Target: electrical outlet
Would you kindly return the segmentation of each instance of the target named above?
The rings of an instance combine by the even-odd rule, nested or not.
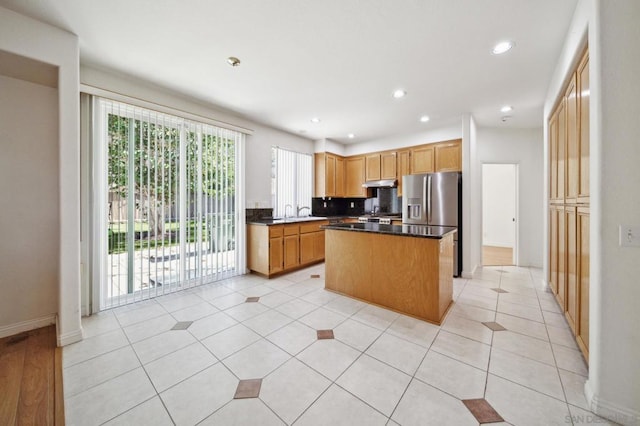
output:
[[[624,225],[619,225],[619,245],[622,247],[640,247],[640,226]]]
[[[323,204],[324,209],[325,208],[327,207],[327,203],[325,201]]]
[[[354,204],[356,204],[354,202],[350,202],[350,208],[354,208]]]

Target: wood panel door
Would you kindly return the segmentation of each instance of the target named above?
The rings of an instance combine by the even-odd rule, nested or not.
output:
[[[389,152],[380,154],[381,162],[381,168],[380,179],[396,179],[397,177],[396,171],[397,167],[396,160],[396,152]]]
[[[284,237],[284,270],[298,266],[300,264],[299,255],[299,234],[289,235]]]
[[[590,278],[589,274],[590,260],[589,246],[590,240],[590,216],[589,208],[585,207],[579,207],[577,214],[577,260],[578,282],[578,306],[577,341],[579,346],[588,362],[589,342],[589,292]]]
[[[576,237],[577,217],[577,208],[569,206],[564,208],[565,218],[566,246],[566,317],[570,326],[575,334],[578,321],[578,308],[579,298],[578,291],[577,258],[577,241]]]
[[[566,233],[564,207],[559,206],[558,209],[558,233],[557,256],[557,290],[556,297],[563,313],[566,311]]]
[[[278,237],[274,238],[269,238],[269,273],[276,273],[282,271],[284,267],[283,237]]]
[[[558,221],[559,211],[557,206],[550,206],[549,211],[549,255],[549,284],[553,293],[557,295],[558,291]]]
[[[336,157],[330,154],[326,154],[325,161],[325,196],[336,196]]]
[[[365,179],[366,181],[377,180],[381,179],[381,154],[372,154],[365,157],[366,166]]]
[[[320,231],[310,234],[314,236],[313,241],[314,239],[314,260],[324,260],[325,256],[325,231]]]
[[[557,176],[556,183],[557,187],[556,194],[556,199],[560,202],[564,202],[565,196],[565,187],[566,183],[565,179],[566,173],[566,112],[564,98],[559,105],[557,115],[558,115],[557,162]]]
[[[569,82],[565,95],[566,137],[566,185],[565,202],[574,205],[577,201],[579,181],[579,154],[578,131],[578,103],[576,79],[574,75]]]
[[[345,179],[344,158],[335,156],[335,197],[343,197],[345,193]]]
[[[430,173],[434,172],[435,168],[435,151],[433,145],[425,145],[427,146],[418,147],[411,150],[410,165],[412,175],[413,174]]]
[[[549,198],[551,202],[558,201],[558,111],[556,110],[552,115],[549,122]]]
[[[397,195],[402,197],[402,176],[411,174],[410,167],[410,150],[403,150],[397,152],[397,176],[398,184]]]
[[[578,195],[578,203],[589,203],[589,197],[590,173],[589,169],[590,151],[590,124],[589,120],[590,106],[589,55],[587,51],[578,67],[577,73],[578,115],[578,124],[579,162]]]
[[[461,141],[454,141],[435,145],[435,171],[437,172],[462,171],[461,156],[462,148]]]
[[[309,263],[315,260],[315,238],[314,233],[305,233],[300,235],[300,264],[304,264]]]
[[[362,155],[357,157],[349,157],[345,159],[345,177],[346,181],[345,188],[345,197],[366,197],[366,193],[362,185],[365,180],[365,159]]]

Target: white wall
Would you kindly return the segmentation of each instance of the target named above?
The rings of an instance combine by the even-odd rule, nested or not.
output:
[[[519,220],[517,224],[518,242],[518,265],[523,266],[529,266],[542,267],[544,255],[543,239],[541,230],[543,225],[543,167],[543,138],[542,129],[506,129],[477,127],[477,162],[479,169],[483,163],[509,163],[518,164],[519,171],[518,182],[518,210]],[[473,184],[472,192],[481,194],[482,188],[481,179],[477,179]],[[473,235],[473,241],[482,241],[481,229],[472,229]],[[479,204],[476,211],[481,211]]]
[[[482,245],[487,246],[515,248],[515,224],[513,220],[516,216],[516,165],[508,164],[494,164],[484,163],[482,169]]]
[[[584,37],[588,34],[590,65],[590,329],[589,378],[584,390],[592,411],[622,424],[637,425],[640,418],[640,369],[637,364],[640,357],[640,311],[637,304],[640,299],[639,269],[640,249],[618,247],[618,225],[640,223],[640,170],[637,166],[640,150],[637,138],[640,133],[640,86],[637,79],[640,74],[640,25],[640,3],[636,0],[581,0],[576,11],[546,99],[544,117],[546,122],[565,78],[581,50]]]
[[[2,203],[2,218],[0,222],[0,289],[0,330],[23,322],[38,321],[40,325],[54,323],[58,307],[59,210],[59,193],[57,180],[50,177],[58,176],[58,140],[57,89],[0,75],[0,141],[2,153],[0,157],[0,199]]]
[[[58,344],[63,345],[77,341],[83,337],[80,320],[80,220],[79,207],[80,203],[79,136],[79,102],[78,89],[79,55],[78,40],[76,36],[59,29],[26,17],[0,7],[0,50],[37,60],[58,67],[58,93],[57,108],[51,111],[58,119],[57,134],[49,139],[59,141],[56,156],[58,163],[58,173],[46,175],[46,178],[56,183],[58,188],[58,219],[59,238],[54,242],[58,247],[56,260],[58,264],[56,281],[58,290],[57,329]],[[7,219],[3,212],[3,220]],[[5,290],[1,289],[3,295]]]

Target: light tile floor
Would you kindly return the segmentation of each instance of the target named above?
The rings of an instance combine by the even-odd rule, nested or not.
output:
[[[553,297],[544,286],[540,270],[514,267],[484,267],[471,279],[454,279],[454,304],[440,327],[345,297],[324,290],[324,265],[318,265],[271,280],[247,275],[108,311],[83,319],[86,340],[64,348],[63,358],[66,418],[69,425],[198,425],[397,425],[475,425],[479,423],[460,400],[485,398],[509,425],[576,424],[604,421],[589,413],[582,391],[588,370]],[[263,379],[258,399],[233,399],[240,379]],[[316,330],[334,330],[334,339],[318,340]],[[505,331],[493,331],[481,322],[498,322]],[[178,322],[194,322],[184,330],[171,330]],[[247,297],[259,297],[258,302],[246,302]]]

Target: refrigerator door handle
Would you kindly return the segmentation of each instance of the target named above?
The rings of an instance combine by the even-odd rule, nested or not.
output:
[[[427,207],[426,211],[427,213],[427,223],[431,224],[431,220],[432,198],[432,186],[431,181],[432,177],[431,175],[427,175],[425,179],[427,187],[427,201],[426,199]]]

